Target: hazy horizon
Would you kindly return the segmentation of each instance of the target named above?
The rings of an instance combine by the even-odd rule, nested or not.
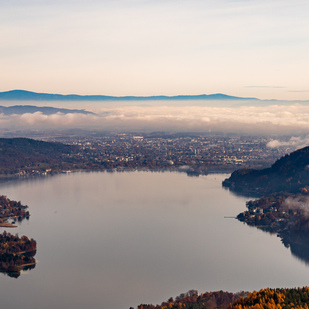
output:
[[[1,91],[12,89],[27,89],[37,92],[56,93],[101,94],[119,96],[129,95],[144,96],[164,94],[169,96],[173,95],[215,93],[225,93],[233,96],[283,100],[309,100],[309,89],[307,83],[309,68],[307,57],[309,49],[308,19],[306,13],[309,8],[309,1],[299,0],[291,2],[286,0],[260,1],[197,0],[189,1],[152,1],[125,0],[114,1],[108,0],[87,2],[80,0],[67,0],[50,2],[14,0],[12,1],[0,1],[0,32],[2,39],[0,66]]]
[[[86,2],[81,0],[67,0],[47,2],[34,0],[24,0],[0,1],[0,32],[2,40],[0,63],[0,92],[17,89],[23,89],[39,93],[120,96],[194,95],[222,93],[231,96],[264,100],[256,104],[245,100],[237,101],[155,101],[96,102],[56,102],[33,101],[33,105],[88,109],[97,115],[61,114],[45,115],[39,112],[20,115],[0,115],[0,133],[28,130],[74,129],[117,131],[152,131],[163,130],[175,132],[215,132],[277,136],[285,135],[302,139],[308,135],[309,103],[308,71],[309,34],[306,30],[309,24],[306,13],[309,9],[309,2],[302,0],[291,1],[285,0],[259,1],[199,0],[185,1],[95,0]],[[14,105],[14,101],[5,102],[1,100],[0,104]]]
[[[21,101],[33,106],[49,106],[57,108],[78,109],[84,109],[96,114],[58,113],[47,115],[40,112],[6,115],[0,113],[0,135],[6,136],[11,132],[19,132],[19,136],[25,136],[24,131],[43,131],[48,132],[58,130],[58,131],[75,129],[92,130],[110,132],[145,132],[164,131],[168,132],[227,133],[232,133],[242,135],[268,136],[277,140],[284,136],[290,136],[291,140],[283,142],[296,146],[305,146],[309,144],[308,129],[309,108],[308,104],[280,102],[269,102],[265,105],[259,105],[260,101],[254,103],[244,100],[239,101],[229,100],[225,101],[199,100],[159,101],[55,101]],[[22,105],[20,101],[0,101],[0,105],[6,106]],[[282,141],[272,144],[273,148],[283,145]]]

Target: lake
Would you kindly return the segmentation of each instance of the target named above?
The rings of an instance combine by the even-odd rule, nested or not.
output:
[[[278,237],[247,226],[232,218],[245,209],[246,198],[237,196],[221,187],[221,181],[230,175],[217,174],[189,178],[185,173],[159,172],[128,172],[118,173],[96,172],[85,173],[80,172],[18,182],[1,184],[1,194],[28,205],[31,216],[29,221],[23,221],[18,228],[7,230],[37,240],[38,249],[35,257],[38,263],[34,269],[24,272],[16,280],[0,273],[1,304],[3,308],[38,308],[95,309],[99,308],[116,309],[135,307],[142,303],[159,303],[194,288],[200,292],[222,290],[234,292],[242,290],[255,290],[268,287],[290,287],[308,285],[309,267],[292,255],[289,249],[285,248]]]

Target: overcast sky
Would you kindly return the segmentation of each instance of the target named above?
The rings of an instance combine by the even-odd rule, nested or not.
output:
[[[192,0],[188,1],[174,0],[51,0],[0,0],[0,91],[23,89],[37,92],[120,95],[156,95],[199,94],[224,93],[237,96],[256,97],[264,99],[309,99],[309,60],[309,1],[293,0]]]

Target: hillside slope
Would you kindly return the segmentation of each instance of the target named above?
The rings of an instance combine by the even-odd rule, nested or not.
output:
[[[5,176],[27,173],[34,170],[37,172],[44,171],[51,168],[59,170],[70,167],[78,162],[76,155],[79,151],[78,147],[57,143],[46,142],[25,138],[12,138],[8,139],[4,138],[0,138],[0,175]]]
[[[286,191],[292,193],[296,193],[309,190],[309,147],[305,147],[283,157],[278,160],[269,168],[260,170],[250,169],[241,169],[232,173],[230,177],[223,182],[223,186],[231,188],[234,191],[255,194],[270,194],[276,192]]]

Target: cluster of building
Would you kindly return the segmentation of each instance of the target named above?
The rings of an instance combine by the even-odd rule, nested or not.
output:
[[[308,233],[308,217],[305,210],[307,203],[307,196],[290,194],[285,192],[285,193],[273,195],[269,197],[265,197],[255,200],[251,200],[246,203],[248,209],[237,216],[240,221],[245,222],[249,225],[254,226],[266,231],[279,234],[286,231]],[[296,205],[285,201],[297,201]]]
[[[111,169],[134,169],[138,168],[157,169],[178,169],[199,174],[204,174],[210,172],[229,172],[243,167],[254,168],[262,168],[270,165],[276,160],[287,153],[296,150],[288,147],[272,148],[267,146],[271,138],[264,137],[234,136],[225,136],[205,134],[178,134],[154,133],[150,134],[118,133],[113,134],[98,134],[81,137],[80,136],[58,137],[57,141],[73,145],[78,145],[81,149],[80,155],[94,168]]]

